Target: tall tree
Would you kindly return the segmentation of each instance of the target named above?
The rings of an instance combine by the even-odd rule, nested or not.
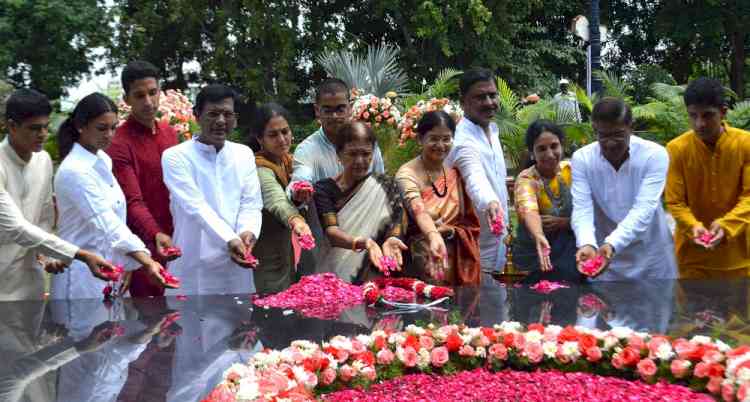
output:
[[[29,86],[45,91],[50,98],[57,98],[64,94],[64,88],[77,84],[82,77],[92,71],[95,62],[100,56],[92,52],[95,48],[108,45],[111,35],[111,17],[102,0],[50,0],[44,1],[22,0],[0,0],[0,75],[5,75],[8,81],[15,86]]]

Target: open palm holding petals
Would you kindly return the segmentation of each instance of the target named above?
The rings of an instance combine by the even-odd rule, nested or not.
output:
[[[163,249],[163,250],[165,257],[181,256],[182,254],[181,249],[178,247],[167,247]]]
[[[503,234],[504,226],[503,218],[501,214],[498,214],[495,218],[491,223],[491,232],[497,236],[501,236]]]
[[[310,234],[302,234],[298,239],[300,247],[305,250],[310,250],[314,249],[316,244],[315,241],[314,237]]]
[[[580,272],[587,276],[592,277],[598,274],[601,270],[605,262],[604,256],[598,255],[585,261],[581,265]]]
[[[305,181],[297,181],[293,183],[292,182],[291,188],[294,193],[296,193],[300,191],[308,191],[312,194],[314,194],[314,188],[309,182]]]
[[[122,265],[114,265],[114,269],[107,266],[100,266],[100,270],[103,276],[107,277],[107,280],[115,282],[119,281],[124,272],[124,269]]]
[[[697,242],[705,247],[708,247],[715,240],[716,236],[712,233],[709,231],[705,231],[697,238]]]
[[[399,268],[397,262],[394,257],[389,256],[382,256],[379,260],[379,269],[385,276],[389,276],[391,271],[395,271]]]
[[[168,271],[163,265],[160,269],[160,274],[163,278],[166,284],[170,286],[177,288],[179,287],[181,283],[179,279]]]

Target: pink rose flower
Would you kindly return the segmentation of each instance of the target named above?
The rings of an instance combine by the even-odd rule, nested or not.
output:
[[[341,380],[345,382],[349,382],[351,379],[355,377],[356,373],[353,367],[352,367],[348,365],[344,365],[340,367],[339,372]]]
[[[585,351],[586,355],[586,359],[590,362],[595,362],[599,361],[602,357],[602,353],[600,348],[598,346],[594,346],[589,348]]]
[[[364,375],[368,380],[373,381],[376,379],[376,372],[372,367],[368,366],[365,366],[361,371],[362,375]]]
[[[713,394],[717,394],[721,392],[722,378],[720,377],[710,377],[710,379],[706,386],[707,390]]]
[[[475,355],[475,351],[473,347],[469,345],[463,345],[459,350],[459,355],[461,356],[468,357],[472,357]]]
[[[409,347],[399,349],[400,353],[398,355],[399,360],[407,367],[415,367],[418,359],[418,355],[414,348],[409,346]]]
[[[649,358],[645,358],[637,364],[637,368],[639,373],[643,378],[647,378],[651,377],[656,374],[657,367],[653,360]]]
[[[734,387],[731,383],[727,383],[722,385],[721,391],[722,399],[726,402],[730,402],[734,401],[735,397],[734,391],[735,391]]]
[[[703,355],[702,360],[703,362],[710,363],[718,363],[724,360],[724,354],[716,350],[709,350]]]
[[[433,349],[434,347],[434,341],[432,337],[422,335],[424,336],[420,336],[419,341],[420,346],[425,349],[429,351]]]
[[[324,370],[323,369],[321,382],[325,385],[329,385],[335,381],[337,375],[335,370],[329,367]]]
[[[489,338],[485,335],[480,335],[476,341],[476,346],[480,346],[485,347],[485,348],[491,344],[491,342]]]
[[[540,363],[544,356],[544,354],[542,346],[540,342],[530,342],[525,344],[524,349],[524,353],[531,363]]]
[[[352,347],[352,353],[355,354],[360,354],[366,352],[367,350],[366,346],[357,340],[356,339],[351,341]]]
[[[670,365],[670,369],[675,378],[683,378],[688,374],[688,370],[690,365],[689,361],[680,359],[677,359],[672,361]]]
[[[496,343],[496,344],[491,345],[489,349],[489,354],[498,360],[503,361],[507,359],[507,349],[504,345]]]
[[[616,353],[612,358],[611,362],[613,367],[617,369],[622,369],[625,365],[625,363],[620,353]]]
[[[646,345],[643,338],[637,335],[631,335],[628,339],[628,346],[630,346],[638,350],[642,350],[647,347],[646,346]]]
[[[443,346],[432,349],[430,354],[431,364],[437,367],[442,367],[449,359],[449,353],[447,349]]]
[[[710,365],[709,364],[704,362],[697,363],[694,369],[694,375],[699,378],[705,378],[709,376]]]
[[[376,356],[378,364],[384,365],[388,365],[394,360],[395,356],[391,350],[386,348],[384,348],[379,351]]]
[[[694,344],[684,339],[677,339],[673,345],[674,349],[678,356],[682,359],[689,359],[689,356],[697,350],[697,345]]]

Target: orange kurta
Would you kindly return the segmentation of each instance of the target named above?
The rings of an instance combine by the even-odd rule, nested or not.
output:
[[[724,125],[725,131],[720,137],[714,149],[709,148],[692,130],[671,141],[667,146],[670,159],[670,164],[665,192],[667,207],[677,223],[677,229],[675,234],[676,254],[681,276],[689,276],[694,270],[725,271],[716,273],[716,277],[723,276],[729,270],[750,269],[750,133]],[[717,219],[728,238],[712,251],[692,243],[692,227],[701,223],[707,228]]]

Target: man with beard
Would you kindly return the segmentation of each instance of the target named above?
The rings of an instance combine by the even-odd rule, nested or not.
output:
[[[701,279],[746,277],[750,275],[750,170],[750,133],[731,127],[723,121],[727,112],[723,86],[718,80],[699,78],[689,84],[684,94],[691,130],[671,141],[666,147],[671,158],[665,194],[667,205],[677,224],[675,236],[676,251],[681,277]]]
[[[506,262],[505,252],[504,235],[497,235],[491,231],[491,223],[499,216],[504,222],[508,222],[508,194],[506,184],[507,171],[503,152],[499,138],[499,130],[493,119],[498,108],[498,93],[494,80],[494,74],[486,69],[479,68],[466,71],[460,79],[461,104],[464,111],[464,117],[456,127],[453,147],[445,162],[449,165],[457,167],[466,183],[466,190],[480,216],[480,224],[481,228],[479,240],[481,267],[484,272],[500,271]]]
[[[133,61],[126,65],[121,74],[121,80],[124,91],[124,101],[130,106],[131,110],[127,120],[117,128],[116,134],[110,146],[106,151],[113,160],[113,172],[119,183],[127,200],[127,225],[147,246],[155,260],[166,267],[167,261],[177,256],[168,257],[164,250],[173,246],[171,237],[173,229],[172,217],[169,208],[169,193],[163,181],[161,158],[163,152],[178,143],[176,131],[165,120],[157,120],[160,93],[158,69],[150,63],[143,61]],[[164,294],[164,288],[150,281],[141,269],[134,271],[130,287],[130,294],[135,297],[160,296]]]
[[[610,281],[636,279],[670,279],[676,277],[676,269],[672,247],[672,237],[668,228],[661,200],[665,184],[669,160],[666,150],[658,144],[644,140],[632,134],[632,113],[626,102],[617,98],[607,97],[597,102],[592,111],[592,124],[598,140],[574,152],[572,160],[572,186],[573,210],[571,224],[576,236],[577,248],[576,260],[581,271],[583,263],[599,255],[603,258],[603,265],[595,274],[596,280]]]
[[[174,219],[174,243],[184,251],[182,257],[170,263],[170,269],[182,281],[179,293],[194,294],[250,293],[255,291],[252,273],[242,268],[252,268],[256,265],[250,253],[260,233],[263,205],[253,152],[245,145],[227,141],[227,137],[237,125],[236,107],[237,94],[227,86],[216,84],[204,87],[197,96],[194,108],[201,129],[200,134],[193,139],[166,150],[162,157],[165,184],[170,192],[170,206]]]

